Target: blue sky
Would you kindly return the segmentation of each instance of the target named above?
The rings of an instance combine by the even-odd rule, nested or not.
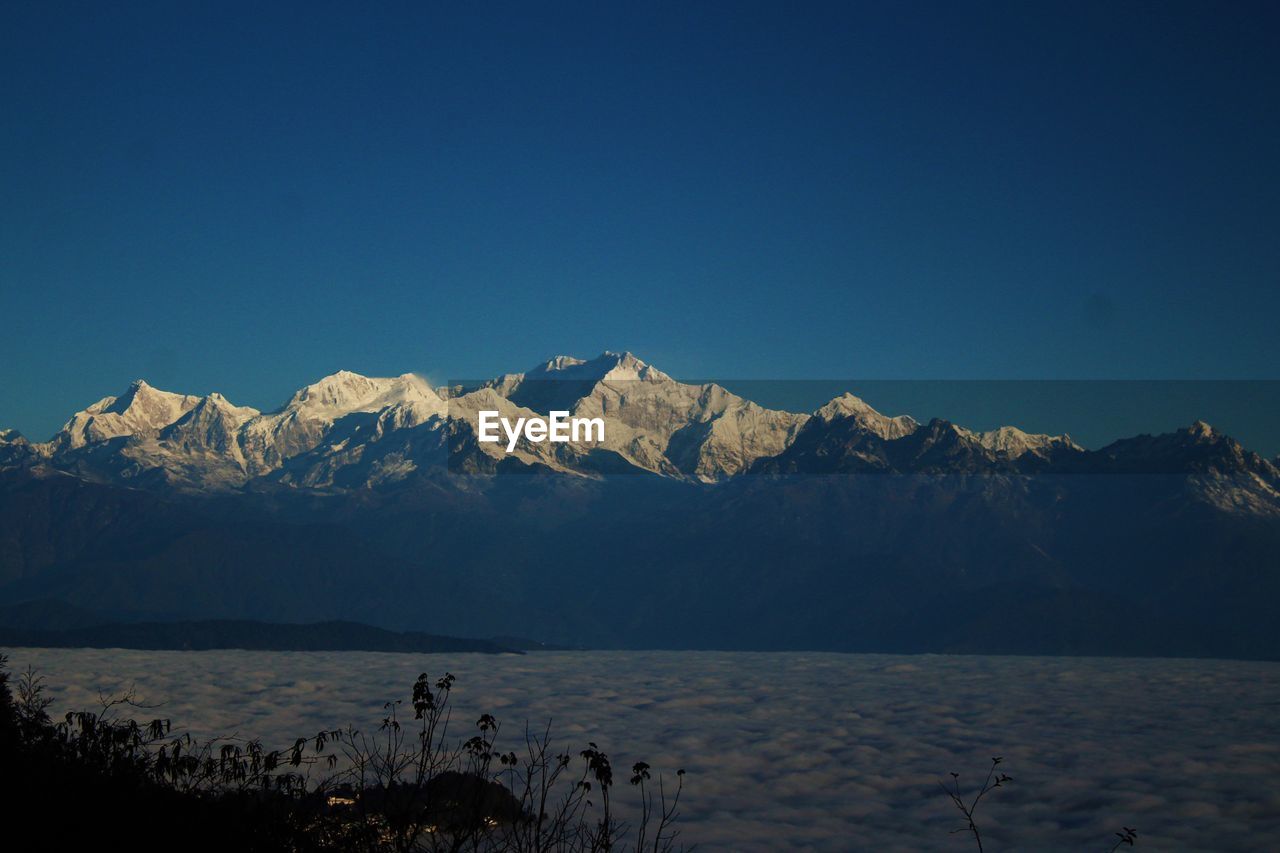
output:
[[[69,412],[140,377],[174,391],[221,391],[235,402],[271,409],[297,387],[342,367],[374,375],[418,371],[438,379],[519,370],[554,354],[630,349],[673,375],[761,378],[1273,378],[1280,270],[1279,12],[1265,4],[1092,3],[588,4],[381,4],[375,11],[348,4],[64,4],[5,3],[0,32],[0,423],[45,439]]]

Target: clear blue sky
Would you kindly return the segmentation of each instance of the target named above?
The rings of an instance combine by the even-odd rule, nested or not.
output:
[[[65,4],[5,2],[0,21],[0,422],[43,440],[73,410],[138,378],[192,394],[220,390],[237,403],[273,408],[295,388],[341,367],[375,375],[417,371],[438,379],[519,370],[552,355],[628,348],[674,375],[770,378],[1275,378],[1280,276],[1280,15],[1275,4],[1071,3],[378,4]]]

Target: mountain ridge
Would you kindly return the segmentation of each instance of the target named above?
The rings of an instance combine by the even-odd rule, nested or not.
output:
[[[439,389],[412,374],[382,378],[339,372],[306,386],[271,413],[234,405],[219,395],[179,395],[138,384],[69,418],[66,434],[36,445],[14,431],[0,431],[0,605],[53,600],[75,607],[168,621],[349,622],[455,637],[532,637],[564,647],[1178,655],[1280,659],[1280,469],[1203,421],[1161,435],[1137,435],[1088,451],[1066,436],[1032,434],[1012,426],[978,432],[947,420],[884,415],[849,392],[806,414],[768,409],[715,383],[680,383],[625,352],[588,360],[557,356],[528,371]],[[544,415],[550,406],[607,419],[606,441],[594,446],[521,442],[510,455],[477,440],[476,412],[489,408],[511,418]]]
[[[48,468],[103,482],[208,493],[274,487],[343,490],[380,487],[426,470],[491,471],[534,468],[590,478],[631,471],[691,482],[722,483],[745,474],[890,472],[903,473],[1017,473],[1137,471],[1144,465],[1196,473],[1196,451],[1179,458],[1176,437],[1157,443],[1124,438],[1096,451],[1085,450],[1065,435],[1030,434],[1012,425],[980,432],[937,418],[923,425],[908,415],[886,416],[847,391],[810,413],[769,409],[713,383],[681,383],[629,352],[606,351],[592,360],[559,355],[524,371],[469,384],[435,387],[416,374],[372,378],[342,369],[297,390],[274,411],[237,406],[216,392],[201,397],[159,390],[138,379],[118,397],[105,397],[73,415],[49,441],[33,443],[11,429],[0,433],[0,466]],[[480,408],[494,408],[514,418],[564,409],[576,416],[605,418],[606,441],[588,446],[521,443],[509,460],[499,448],[476,441],[474,421]],[[1234,462],[1234,472],[1254,475],[1256,490],[1275,498],[1277,465],[1241,448],[1218,453],[1218,463]],[[1186,430],[1210,442],[1229,439],[1200,422]],[[1265,510],[1268,500],[1250,500],[1240,505]]]

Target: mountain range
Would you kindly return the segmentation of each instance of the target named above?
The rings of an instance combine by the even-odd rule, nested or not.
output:
[[[564,645],[1279,656],[1277,557],[1280,552],[1280,468],[1205,423],[1087,451],[1065,436],[1031,434],[1010,426],[978,432],[944,420],[885,415],[848,393],[807,414],[768,409],[712,383],[681,383],[630,354],[606,353],[590,361],[560,356],[523,373],[435,388],[416,374],[378,379],[341,371],[301,389],[272,413],[235,405],[219,394],[196,396],[159,390],[140,380],[78,412],[46,443],[0,431],[0,604],[52,599],[126,620],[254,619],[299,622],[354,620],[392,629],[470,636],[519,635]],[[513,451],[476,441],[476,414],[484,408],[515,418],[561,409],[607,422],[603,442],[521,444]]]

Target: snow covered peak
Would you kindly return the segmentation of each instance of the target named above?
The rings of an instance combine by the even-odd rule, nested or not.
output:
[[[423,378],[411,373],[389,378],[368,377],[343,369],[297,391],[281,409],[248,420],[238,432],[238,442],[244,456],[245,471],[254,476],[276,470],[286,460],[324,445],[341,422],[346,422],[348,428],[356,428],[362,422],[380,424],[369,436],[383,435],[388,430],[414,427],[434,417],[447,415],[447,403]]]
[[[0,468],[22,463],[29,460],[39,452],[15,429],[2,429],[0,433]]]
[[[154,433],[177,421],[194,408],[200,401],[199,397],[158,390],[140,379],[134,381],[122,396],[105,398],[72,416],[51,444],[64,449],[77,448],[88,444],[120,437]]]
[[[929,424],[930,429],[973,442],[1003,458],[1016,459],[1027,453],[1042,455],[1055,448],[1081,450],[1068,436],[1031,434],[1012,426],[1003,426],[994,430],[980,432],[971,430],[945,420],[936,419]],[[888,440],[893,440],[914,433],[920,425],[909,416],[887,417],[882,415],[864,401],[849,393],[844,393],[816,411],[814,416],[823,421],[830,422],[849,417],[866,429]]]
[[[285,410],[303,410],[344,409],[375,394],[383,386],[368,378],[350,371],[340,370],[300,389],[294,393],[284,407]]]
[[[913,418],[904,415],[895,417],[884,416],[856,395],[845,392],[817,410],[813,415],[819,420],[829,422],[849,417],[866,429],[888,440],[896,439],[914,432],[920,426]]]
[[[563,355],[557,356],[518,376],[524,380],[549,380],[573,382],[615,380],[670,381],[670,377],[628,352],[621,353],[606,351],[593,359],[585,360]]]
[[[1011,426],[1003,426],[995,430],[980,432],[974,432],[960,428],[964,434],[976,440],[985,448],[1010,459],[1016,459],[1027,453],[1042,455],[1047,451],[1057,448],[1081,450],[1067,435],[1054,436],[1042,434],[1032,434]]]
[[[243,458],[238,445],[238,431],[242,426],[260,415],[259,411],[251,407],[236,407],[216,391],[203,398],[185,415],[159,433],[159,449],[154,452],[158,455],[167,454],[170,458],[199,456],[206,462],[230,462],[238,473],[243,467]],[[221,465],[205,465],[216,475]],[[219,459],[210,459],[208,454],[214,454]]]
[[[585,360],[565,355],[558,355],[539,365],[530,370],[529,373],[549,373],[563,371],[584,364]]]
[[[613,381],[637,380],[651,382],[668,382],[673,381],[671,377],[641,360],[629,352],[619,353],[606,352],[597,360],[606,362],[613,361],[612,365],[601,379]]]
[[[1216,435],[1215,429],[1209,424],[1202,420],[1197,420],[1186,430],[1189,435],[1198,439],[1209,439]]]
[[[256,408],[236,406],[218,392],[213,392],[200,400],[190,413],[194,418],[200,416],[204,413],[216,414],[220,417],[226,418],[238,424],[246,421],[261,414]]]
[[[343,369],[301,389],[293,395],[280,412],[317,420],[332,421],[355,412],[375,412],[399,404],[420,404],[439,411],[444,409],[443,401],[424,379],[410,373],[390,378],[371,378]]]
[[[831,400],[813,414],[817,417],[829,421],[838,418],[871,413],[879,414],[875,409],[860,398],[851,393],[847,392]]]
[[[453,393],[463,394],[482,388],[489,388],[518,405],[535,411],[570,410],[605,384],[623,387],[631,382],[660,383],[674,387],[681,385],[628,352],[621,353],[606,351],[596,358],[585,360],[563,355],[557,356],[522,373],[505,374],[474,386],[458,386]]]
[[[199,397],[158,390],[140,378],[131,383],[125,393],[114,399],[102,409],[102,413],[116,414],[127,417],[137,425],[158,428],[172,422],[195,406],[199,401]]]

